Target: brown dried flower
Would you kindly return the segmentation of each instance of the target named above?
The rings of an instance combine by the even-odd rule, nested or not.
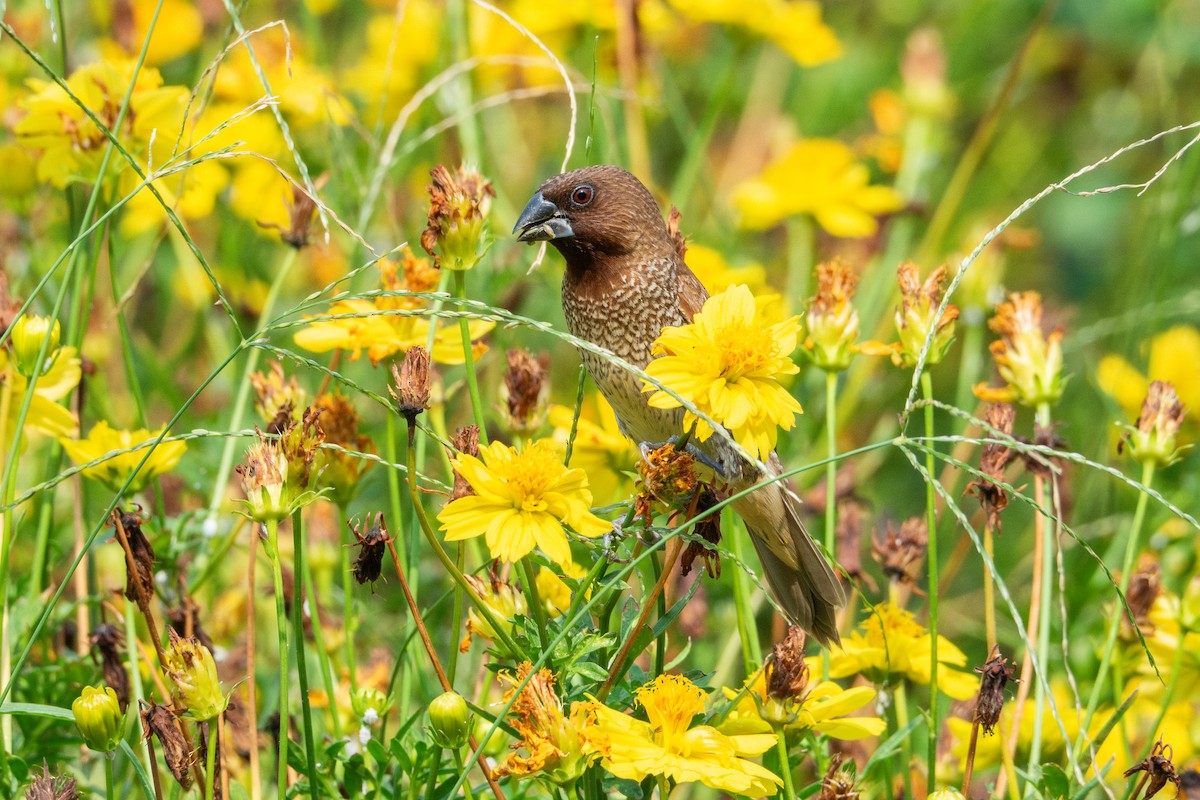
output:
[[[296,411],[307,406],[307,394],[298,382],[294,375],[285,377],[282,365],[273,361],[266,372],[256,372],[250,375],[250,381],[255,393],[255,410],[267,424],[267,433],[280,434],[287,425],[296,420]]]
[[[816,367],[829,372],[838,372],[848,368],[857,349],[855,343],[859,333],[859,315],[851,303],[859,278],[841,259],[820,264],[817,269],[818,287],[817,293],[810,301],[806,319],[807,335],[803,346]]]
[[[855,777],[849,770],[842,768],[843,760],[842,754],[836,752],[831,758],[829,766],[822,780],[820,793],[816,800],[858,800],[860,794],[855,787]]]
[[[1153,623],[1148,614],[1161,592],[1161,568],[1157,559],[1149,554],[1142,554],[1136,569],[1131,576],[1126,596],[1126,601],[1138,626],[1146,636],[1154,632]],[[1128,618],[1123,612],[1119,611],[1123,623],[1128,627]]]
[[[689,575],[695,558],[702,558],[706,572],[711,579],[719,578],[721,571],[720,557],[716,547],[721,542],[720,513],[712,513],[695,523],[693,530],[693,538],[689,540],[680,558],[680,574],[684,576]],[[695,512],[696,516],[716,506],[719,500],[709,485],[702,485],[695,504]]]
[[[321,446],[326,439],[319,422],[322,409],[310,405],[304,411],[299,421],[290,423],[280,434],[279,443],[280,450],[288,463],[287,482],[294,495],[299,495],[308,489],[313,477],[313,466]]]
[[[199,616],[200,607],[190,596],[182,596],[178,605],[167,610],[167,617],[173,630],[182,637],[193,637],[211,651],[215,651],[216,647],[213,641],[204,629]]]
[[[128,542],[126,584],[125,595],[128,599],[138,602],[145,602],[154,596],[156,589],[154,577],[155,567],[155,554],[152,546],[142,530],[142,525],[146,520],[140,505],[135,504],[134,510],[114,512],[110,522],[119,527],[118,536],[123,532],[123,538]]]
[[[100,657],[105,684],[115,691],[122,712],[126,710],[129,700],[130,688],[128,676],[120,649],[123,643],[123,635],[115,625],[105,623],[96,627],[89,639],[92,650],[93,658],[98,653]]]
[[[974,714],[974,722],[981,726],[985,735],[991,735],[999,719],[1004,704],[1004,690],[1008,681],[1013,680],[1014,670],[1005,658],[1001,656],[998,645],[993,647],[991,657],[982,667],[978,667],[974,670],[981,674],[981,682]]]
[[[479,427],[475,425],[468,425],[457,429],[450,442],[452,447],[451,458],[459,454],[472,456],[478,458],[480,454],[479,443]],[[455,470],[454,475],[454,484],[448,502],[475,494],[474,490],[466,479]]]
[[[192,767],[195,762],[195,753],[191,743],[185,739],[173,715],[166,706],[152,703],[148,704],[143,701],[141,715],[145,738],[149,738],[152,734],[158,737],[165,761],[174,778],[185,791],[192,785]]]
[[[1000,376],[1006,383],[1005,387],[995,388],[980,384],[974,388],[976,396],[986,400],[1005,402],[1018,402],[1030,407],[1053,404],[1061,397],[1066,382],[1063,372],[1062,340],[1065,332],[1059,326],[1046,335],[1042,330],[1043,305],[1038,292],[1012,293],[1008,300],[999,304],[993,317],[988,324],[990,329],[1001,336],[990,348]]]
[[[378,580],[382,571],[382,562],[387,543],[391,541],[382,513],[373,516],[369,513],[361,526],[356,520],[349,520],[348,524],[356,539],[356,543],[348,546],[360,546],[360,551],[353,568],[355,579],[360,585]]]
[[[322,483],[331,488],[330,498],[342,508],[347,507],[356,494],[362,477],[375,465],[373,461],[353,453],[373,454],[375,450],[372,440],[359,431],[359,417],[351,399],[339,392],[321,394],[316,401],[316,405],[320,410],[319,423],[325,434],[326,443],[338,445],[342,449],[322,448],[318,453]]]
[[[388,389],[397,403],[399,413],[412,424],[416,416],[428,408],[430,396],[431,362],[429,352],[419,345],[407,349],[403,362],[399,365],[393,364],[392,369],[394,386]]]
[[[550,385],[548,379],[550,362],[548,353],[542,352],[536,358],[525,349],[515,348],[506,352],[508,366],[504,376],[500,397],[504,403],[502,411],[506,423],[513,432],[528,435],[534,433],[545,421],[550,391]]]
[[[1164,744],[1160,738],[1153,747],[1149,755],[1140,763],[1128,769],[1123,773],[1124,777],[1130,777],[1141,770],[1145,772],[1132,796],[1149,798],[1155,795],[1169,782],[1175,784],[1178,790],[1180,780],[1172,763],[1173,755],[1173,748],[1168,744]],[[1142,787],[1146,790],[1143,796],[1139,793]]]
[[[43,760],[43,771],[41,775],[33,774],[33,782],[26,788],[25,795],[26,800],[76,800],[80,797],[75,780],[68,775],[55,776],[51,774],[47,763]]]
[[[1160,467],[1169,466],[1179,460],[1186,447],[1177,447],[1177,436],[1186,412],[1173,384],[1163,381],[1155,381],[1150,384],[1136,427],[1129,429],[1118,445],[1119,452],[1126,443],[1132,456],[1139,461],[1151,462]]]
[[[261,227],[278,231],[283,241],[298,250],[308,245],[310,240],[310,225],[317,207],[315,200],[299,184],[291,182],[291,201],[288,205],[289,224],[286,228],[272,222],[259,220],[257,224]],[[328,175],[322,175],[317,182],[315,188],[320,188],[328,179]]]
[[[922,516],[913,516],[903,522],[898,531],[889,521],[883,541],[872,538],[872,555],[881,564],[884,574],[889,580],[915,585],[919,576],[920,566],[925,557],[928,543],[927,521]]]
[[[836,534],[837,544],[837,562],[839,566],[839,577],[844,583],[847,579],[852,583],[859,580],[866,580],[873,586],[873,580],[862,572],[862,548],[864,507],[858,500],[851,498],[843,498],[838,501]]]
[[[1015,457],[1014,450],[1003,444],[988,443],[983,445],[980,470],[986,478],[977,479],[968,484],[966,491],[978,498],[986,514],[988,527],[997,532],[1001,529],[1000,513],[1007,507],[1008,495],[996,482],[1003,482],[1005,468]],[[1011,436],[1015,414],[1014,407],[1007,403],[997,403],[988,408],[986,419],[987,425],[1006,436]]]
[[[439,266],[454,270],[469,270],[478,261],[484,223],[490,209],[491,197],[496,196],[493,187],[478,171],[461,165],[453,175],[443,164],[431,169],[432,183],[427,187],[431,201],[427,226],[420,237],[421,245],[435,260]]]
[[[779,700],[801,700],[806,695],[809,681],[809,670],[806,664],[804,651],[806,638],[804,631],[793,624],[788,630],[784,640],[774,645],[772,652],[764,668],[767,693],[767,697]]]
[[[670,506],[684,498],[690,498],[698,483],[694,458],[685,451],[676,450],[674,444],[670,442],[646,452],[638,465],[638,493],[635,499],[635,513],[642,518],[647,526],[651,525],[654,503]]]

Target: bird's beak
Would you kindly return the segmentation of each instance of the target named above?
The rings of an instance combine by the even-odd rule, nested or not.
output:
[[[552,240],[574,236],[574,232],[569,221],[556,204],[546,199],[540,191],[533,195],[520,215],[513,230],[519,241],[528,243]]]

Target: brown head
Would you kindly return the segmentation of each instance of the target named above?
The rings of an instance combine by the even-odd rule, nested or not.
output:
[[[603,165],[582,168],[558,175],[545,181],[529,201],[519,218],[513,231],[519,241],[530,243],[548,241],[560,251],[566,260],[569,270],[583,272],[615,260],[672,255],[674,248],[659,208],[649,190],[633,175],[620,167]]]

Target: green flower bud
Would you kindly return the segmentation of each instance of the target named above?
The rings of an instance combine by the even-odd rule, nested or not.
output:
[[[12,324],[11,339],[16,367],[21,374],[27,377],[32,375],[38,365],[38,356],[45,341],[49,337],[45,352],[47,360],[52,359],[60,341],[60,325],[58,321],[43,316],[23,316]],[[42,365],[38,372],[44,374],[48,366]]]
[[[393,699],[379,690],[373,688],[363,687],[353,692],[351,696],[352,709],[355,716],[361,723],[367,726],[373,726],[388,712]]]
[[[165,653],[166,659],[165,668],[176,685],[179,700],[192,718],[203,721],[214,719],[225,710],[226,699],[221,691],[214,658],[208,648],[193,638],[182,638],[171,628],[170,633],[170,649]]]
[[[76,725],[88,747],[99,752],[109,752],[117,748],[121,740],[122,715],[119,702],[115,691],[109,687],[84,686],[81,695],[73,701],[72,706]]]
[[[468,740],[471,722],[470,712],[464,698],[456,692],[451,691],[440,695],[431,702],[428,710],[433,738],[438,745],[450,749],[461,748]]]

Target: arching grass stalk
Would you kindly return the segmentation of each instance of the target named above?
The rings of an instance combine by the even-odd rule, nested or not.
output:
[[[928,737],[927,772],[929,785],[933,787],[936,774],[937,748],[939,730],[938,717],[939,692],[938,683],[938,639],[939,553],[937,531],[936,491],[934,487],[936,459],[935,446],[931,443],[926,452],[926,470],[929,476],[926,482],[926,507],[928,538],[927,555],[929,603],[930,667],[930,715]],[[934,413],[932,383],[930,373],[925,370],[921,375],[922,392],[927,403],[924,410],[925,433],[931,440],[934,435]]]
[[[1125,600],[1132,574],[1135,559],[1140,548],[1142,531],[1149,499],[1149,491],[1155,472],[1155,461],[1146,459],[1143,463],[1141,481],[1146,490],[1140,492],[1128,538],[1119,579],[1117,605],[1109,619],[1109,623],[1098,671],[1090,693],[1075,752],[1082,752],[1083,742],[1107,684],[1108,673],[1116,656],[1115,647],[1121,620],[1125,615]],[[1177,651],[1182,650],[1182,638]],[[1177,670],[1172,673],[1173,683]]]
[[[311,705],[309,701],[309,688],[303,619],[304,611],[304,573],[305,569],[302,512],[298,507],[291,515],[293,536],[293,574],[292,623],[296,652],[296,665],[300,692],[305,753],[309,772],[308,786],[312,800],[318,800],[315,741]],[[310,594],[310,617],[313,621],[315,632],[319,631],[318,622],[319,610]],[[331,690],[328,701],[333,704],[334,698]],[[318,632],[315,640],[322,641]]]
[[[287,616],[284,604],[284,597],[282,567],[278,549],[278,520],[271,519],[264,523],[268,532],[264,548],[271,563],[274,586],[279,654],[278,658],[279,696],[278,708],[279,718],[277,773],[277,788],[280,796],[285,796],[287,785],[287,754],[289,739],[288,704],[289,676],[287,629]]]

